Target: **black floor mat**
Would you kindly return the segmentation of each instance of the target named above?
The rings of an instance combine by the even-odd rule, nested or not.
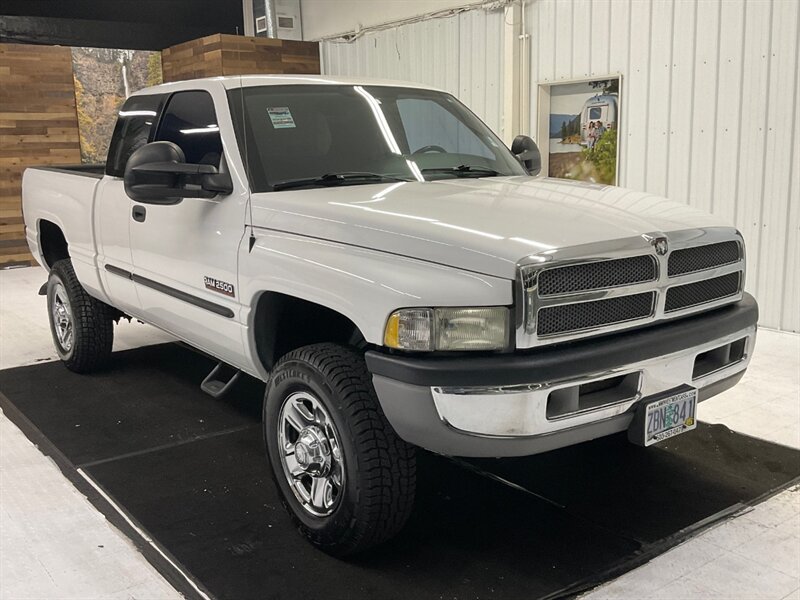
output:
[[[177,345],[161,345],[115,354],[113,368],[101,375],[77,376],[55,362],[0,372],[0,393],[74,465],[83,469],[198,581],[219,598],[534,598],[565,593],[629,568],[689,535],[695,525],[786,486],[800,475],[800,452],[734,433],[721,426],[700,425],[697,430],[653,449],[630,446],[624,436],[614,436],[539,456],[512,460],[453,461],[421,453],[419,493],[413,516],[403,533],[388,545],[345,563],[314,550],[294,531],[279,502],[264,459],[258,422],[263,384],[248,379],[223,401],[214,401],[198,389],[212,362]]]

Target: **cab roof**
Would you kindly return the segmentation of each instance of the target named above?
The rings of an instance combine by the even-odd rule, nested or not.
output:
[[[194,79],[162,84],[140,90],[136,94],[145,93],[149,94],[189,89],[205,88],[214,83],[220,84],[226,89],[233,89],[241,87],[269,86],[274,85],[339,85],[352,86],[356,85],[369,86],[385,86],[444,91],[434,87],[413,82],[355,77],[338,77],[319,75],[241,75],[223,76]]]

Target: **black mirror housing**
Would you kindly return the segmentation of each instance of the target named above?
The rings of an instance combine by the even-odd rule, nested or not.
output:
[[[217,168],[211,165],[186,163],[184,154],[180,147],[171,142],[159,141],[147,144],[136,150],[127,161],[124,173],[124,184],[127,195],[138,202],[156,204],[174,204],[180,202],[182,198],[213,198],[219,194],[229,194],[234,190],[229,174],[219,172]]]
[[[541,170],[541,154],[536,143],[529,136],[519,135],[513,141],[511,151],[531,175],[538,175]]]

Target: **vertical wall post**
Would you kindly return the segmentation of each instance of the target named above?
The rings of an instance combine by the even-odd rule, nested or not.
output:
[[[521,91],[520,82],[521,69],[520,60],[521,11],[520,3],[513,3],[505,8],[505,14],[503,38],[503,100],[502,137],[505,143],[510,146],[515,136],[521,132],[520,105]]]

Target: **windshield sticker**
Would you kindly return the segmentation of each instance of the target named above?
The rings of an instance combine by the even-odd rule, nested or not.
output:
[[[267,110],[274,129],[292,128],[296,127],[295,122],[288,107],[268,107]]]

